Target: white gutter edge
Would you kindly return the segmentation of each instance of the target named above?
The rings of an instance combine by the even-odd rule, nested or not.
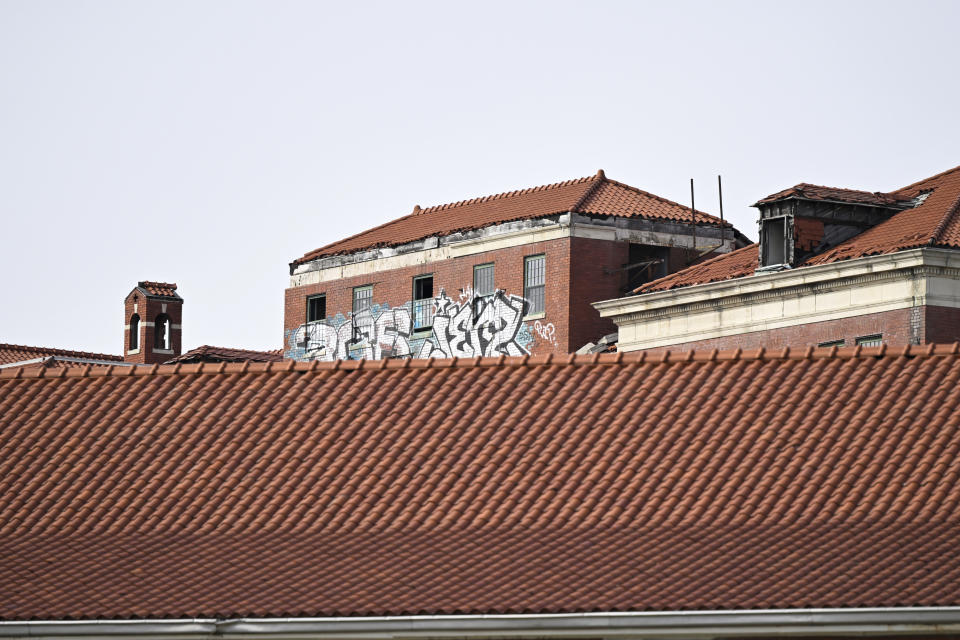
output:
[[[288,637],[406,639],[483,637],[551,637],[564,636],[669,638],[792,635],[876,635],[960,633],[960,607],[918,607],[910,608],[813,609],[664,612],[615,612],[548,614],[293,618],[183,619],[169,620],[0,621],[0,637],[106,637],[120,635],[190,637]]]

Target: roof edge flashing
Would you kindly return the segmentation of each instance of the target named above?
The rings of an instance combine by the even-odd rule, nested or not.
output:
[[[0,621],[0,637],[122,636],[132,634],[162,636],[218,636],[225,637],[298,635],[304,637],[337,637],[347,634],[356,638],[390,637],[405,638],[536,636],[552,635],[577,636],[586,633],[600,633],[604,637],[625,637],[641,634],[645,637],[719,637],[799,634],[812,635],[863,634],[944,634],[960,632],[960,607],[899,607],[894,608],[616,612],[499,615],[495,614],[418,616],[212,619],[208,618],[123,620],[19,621]]]

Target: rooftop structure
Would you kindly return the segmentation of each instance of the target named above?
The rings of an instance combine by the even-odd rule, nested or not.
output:
[[[709,255],[722,253],[747,244],[745,237],[720,219],[606,177],[602,170],[589,177],[426,208],[415,207],[410,214],[310,252],[292,262],[285,306],[285,356],[295,360],[412,357],[459,357],[567,353],[612,332],[614,325],[598,316],[589,303],[608,297],[618,296],[651,279],[674,272]]]
[[[636,287],[631,296],[596,304],[601,313],[619,324],[619,348],[629,350],[685,345],[689,348],[748,348],[884,342],[893,345],[947,342],[960,338],[960,208],[960,166],[886,194],[801,184],[759,200],[761,241]]]

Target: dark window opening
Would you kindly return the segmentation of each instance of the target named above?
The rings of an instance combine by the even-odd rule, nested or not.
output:
[[[528,304],[528,315],[545,314],[545,255],[525,257],[524,262],[524,296]]]
[[[413,282],[413,327],[414,331],[426,330],[432,328],[433,312],[433,275],[414,277]]]
[[[818,343],[817,347],[823,348],[827,348],[836,346],[837,347],[842,347],[846,344],[844,339],[829,341]]]
[[[862,336],[856,338],[856,345],[869,347],[874,346],[882,346],[882,334],[876,334],[874,335]]]
[[[784,264],[789,262],[787,254],[786,239],[786,218],[765,219],[762,224],[763,266],[768,266]]]
[[[156,317],[154,325],[154,349],[171,350],[171,341],[170,337],[171,327],[170,318],[165,314],[161,314]]]
[[[135,313],[132,316],[130,320],[130,325],[129,350],[134,350],[138,349],[139,343],[139,327],[140,319],[139,315]]]
[[[644,284],[668,275],[668,264],[669,248],[660,246],[630,243],[628,250],[628,262],[624,269],[627,275],[626,292],[631,291]]]
[[[307,298],[307,322],[314,322],[321,321],[326,319],[326,299],[325,295],[315,295]]]

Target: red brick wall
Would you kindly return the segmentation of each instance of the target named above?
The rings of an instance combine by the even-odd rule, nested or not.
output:
[[[925,306],[924,311],[924,317],[925,341],[932,343],[950,343],[960,341],[960,309],[937,306]]]
[[[615,323],[608,319],[602,318],[590,303],[622,297],[628,274],[621,268],[628,263],[629,243],[573,237],[571,241],[571,270],[569,294],[570,341],[565,345],[567,352],[575,351],[589,342],[595,342],[600,338],[617,330]]]
[[[884,343],[890,346],[901,346],[924,341],[922,317],[922,308],[912,308],[862,315],[843,319],[813,323],[778,329],[745,333],[720,338],[687,342],[649,350],[656,351],[666,348],[686,350],[697,349],[755,349],[761,347],[776,349],[788,346],[793,347],[816,346],[820,343],[844,339],[846,346],[854,346],[858,337],[881,334]]]
[[[146,326],[147,322],[155,322],[156,317],[162,313],[163,304],[167,304],[166,313],[170,318],[172,325],[178,326],[182,324],[182,301],[160,300],[143,296],[139,291],[134,291],[125,299],[124,308],[124,326],[129,325],[134,312],[134,300],[138,302],[138,313],[140,317],[139,334],[139,354],[128,354],[130,341],[129,330],[125,329],[123,333],[123,348],[122,353],[125,361],[144,364],[162,363],[182,353],[182,329],[171,327],[171,344],[174,354],[160,353],[154,353],[154,326]]]
[[[566,353],[569,344],[568,319],[570,259],[568,238],[559,239],[502,249],[415,266],[377,272],[373,274],[287,289],[285,293],[284,326],[284,350],[289,349],[288,334],[306,321],[306,300],[309,295],[326,294],[326,314],[329,319],[339,313],[348,318],[352,308],[353,287],[373,285],[373,304],[399,306],[413,300],[413,276],[434,274],[434,296],[443,289],[455,302],[462,288],[472,288],[474,266],[493,262],[495,266],[495,286],[509,294],[523,296],[524,257],[544,253],[546,274],[545,297],[545,317],[538,319],[543,326],[552,323],[554,327],[554,340],[550,342],[535,334],[531,350],[532,354]]]

